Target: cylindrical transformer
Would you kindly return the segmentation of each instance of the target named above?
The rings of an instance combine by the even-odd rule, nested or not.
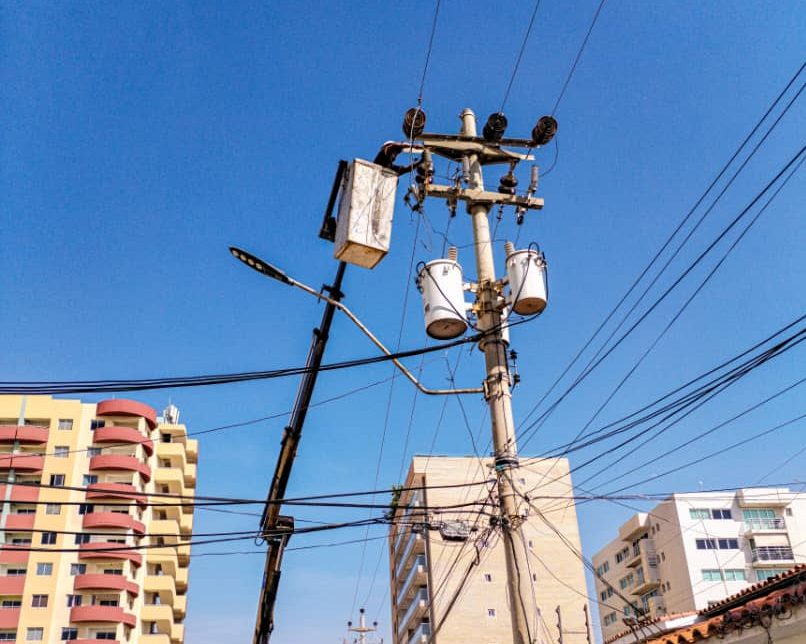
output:
[[[546,262],[542,253],[535,249],[517,250],[508,242],[506,248],[507,254],[506,265],[510,291],[509,302],[515,312],[520,315],[531,315],[542,312],[547,304]]]
[[[455,260],[455,250],[451,248],[450,259],[440,259],[429,262],[420,270],[417,281],[418,288],[422,294],[426,332],[432,338],[443,340],[455,338],[463,334],[468,326],[466,316],[461,265]]]

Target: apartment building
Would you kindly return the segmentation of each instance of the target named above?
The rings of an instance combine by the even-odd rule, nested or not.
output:
[[[595,582],[598,599],[602,602],[599,609],[602,632],[605,639],[625,630],[622,617],[635,616],[637,607],[652,617],[701,610],[752,585],[783,573],[806,560],[806,498],[785,488],[747,488],[732,492],[675,494],[659,504],[650,512],[636,514],[620,527],[618,536],[592,558],[599,577]],[[616,592],[629,599],[627,604]]]
[[[400,498],[395,501],[394,522],[389,535],[392,624],[394,644],[467,644],[474,641],[484,644],[508,644],[512,639],[505,553],[500,533],[493,524],[498,511],[494,484],[484,484],[495,477],[492,458],[416,456],[412,461]],[[525,492],[540,485],[532,504],[545,516],[546,522],[527,503],[522,503],[524,546],[528,552],[529,570],[519,571],[530,581],[527,596],[518,599],[526,604],[533,641],[548,644],[558,642],[558,611],[562,623],[564,644],[587,643],[586,629],[587,605],[583,562],[571,549],[581,550],[574,502],[566,500],[572,489],[567,459],[524,460],[520,468],[512,472],[517,489]],[[436,507],[460,506],[438,512]]]
[[[185,426],[178,424],[178,410],[171,405],[159,420],[154,409],[137,401],[116,399],[90,404],[45,396],[0,396],[0,641],[35,642],[115,642],[131,644],[179,644],[183,643],[190,546],[179,544],[191,537],[194,507],[177,505],[176,499],[148,494],[180,494],[192,499],[196,483],[197,441],[188,439]]]

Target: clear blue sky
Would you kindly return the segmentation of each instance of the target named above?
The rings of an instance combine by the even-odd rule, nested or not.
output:
[[[335,269],[331,247],[316,236],[338,159],[373,156],[383,141],[399,137],[402,113],[415,102],[434,3],[6,2],[0,7],[0,232],[3,380],[37,380],[198,374],[301,365],[322,308],[311,298],[260,278],[231,259],[226,246],[242,244],[315,286],[329,280]],[[801,63],[806,10],[800,2],[652,2],[609,0],[558,112],[560,154],[556,169],[540,183],[546,210],[528,216],[520,241],[539,241],[550,262],[551,300],[545,316],[512,332],[523,380],[515,395],[515,417],[522,418],[600,322]],[[804,180],[801,172],[790,184],[598,420],[612,421],[754,342],[804,312]],[[430,130],[455,131],[461,109],[470,106],[482,117],[498,109],[532,8],[531,3],[448,2],[443,2],[424,98]],[[311,411],[289,490],[292,495],[373,487],[389,387],[384,385]],[[359,569],[361,546],[288,552],[277,610],[276,644],[338,641],[350,612]],[[527,135],[537,117],[550,111],[598,2],[544,0],[506,109],[512,135]],[[250,640],[263,557],[244,555],[193,559],[187,625],[189,643]],[[419,300],[407,274],[417,220],[399,203],[390,255],[376,270],[350,269],[345,282],[348,303],[389,345],[395,345],[404,309],[402,348],[425,344]],[[273,470],[284,419],[201,437],[198,493],[262,498]],[[161,409],[171,396],[191,432],[289,409],[298,383],[292,380],[141,394],[137,397]],[[548,422],[526,453],[571,439],[693,289],[693,280],[665,304]],[[661,282],[665,286],[803,144],[806,119],[801,98]],[[642,491],[683,490],[750,484],[805,443],[802,423],[762,442],[653,483]],[[382,488],[398,482],[412,452],[428,451],[442,401],[419,399],[412,417],[412,387],[397,382],[378,481]],[[691,416],[647,453],[654,455],[803,376],[804,352],[798,348]],[[798,390],[668,460],[669,467],[803,412],[804,391]],[[590,556],[631,511],[605,502],[580,506],[583,547]],[[386,560],[370,593],[370,578],[384,544],[369,541],[358,596],[388,635]],[[319,400],[390,376],[389,364],[323,375],[316,394]],[[373,355],[373,348],[342,318],[336,318],[327,361]],[[434,448],[441,454],[469,454],[472,448],[453,400]],[[197,512],[197,531],[251,529],[258,519]],[[464,355],[457,379],[464,386],[479,383],[483,364],[476,353]],[[445,359],[432,353],[422,375],[431,386],[445,384]],[[363,529],[294,539],[292,546],[363,537]],[[436,258],[441,238],[425,233],[417,241],[416,260]],[[299,519],[330,521],[366,515],[301,509]],[[469,241],[468,220],[460,212],[449,233],[459,244]],[[440,204],[427,205],[432,229],[444,230],[448,214]],[[800,458],[776,474],[777,481],[804,477]],[[482,401],[467,400],[472,425],[481,424]],[[514,219],[505,217],[497,237],[515,237]],[[460,257],[472,278],[472,257],[465,248]],[[554,156],[551,146],[537,160],[545,168]]]

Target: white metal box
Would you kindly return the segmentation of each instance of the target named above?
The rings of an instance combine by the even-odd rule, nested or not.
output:
[[[361,159],[355,159],[348,168],[342,181],[341,193],[335,237],[335,257],[339,260],[367,268],[372,268],[380,262],[389,250],[398,176],[394,171]]]

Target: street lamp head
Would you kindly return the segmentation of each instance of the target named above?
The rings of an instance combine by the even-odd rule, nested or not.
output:
[[[282,271],[276,267],[249,253],[236,247],[230,247],[231,254],[237,259],[254,270],[261,273],[266,276],[277,280],[289,285],[293,284],[291,279]]]

